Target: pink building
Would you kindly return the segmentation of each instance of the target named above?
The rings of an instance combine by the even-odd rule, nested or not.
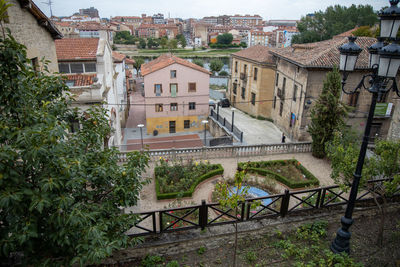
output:
[[[147,133],[171,133],[187,131],[198,131],[203,129],[201,121],[207,118],[209,106],[209,77],[211,73],[207,70],[193,63],[169,54],[165,54],[152,61],[142,65],[141,72],[144,77],[144,83],[146,110],[146,121]]]

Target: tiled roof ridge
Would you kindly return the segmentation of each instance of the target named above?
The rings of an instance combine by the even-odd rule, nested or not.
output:
[[[170,53],[165,53],[160,56],[154,60],[151,61],[142,65],[141,69],[142,73],[142,75],[146,75],[153,72],[161,69],[173,64],[180,64],[191,68],[208,74],[211,74],[208,70],[193,63],[183,59],[175,56]]]

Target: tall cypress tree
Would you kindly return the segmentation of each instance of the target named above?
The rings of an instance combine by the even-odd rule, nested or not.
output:
[[[338,68],[334,67],[333,71],[328,73],[324,82],[322,92],[311,111],[311,124],[308,131],[312,138],[312,152],[315,157],[322,158],[326,156],[325,148],[325,144],[332,139],[334,130],[338,129],[344,125],[344,119],[347,115],[347,111],[345,105],[340,101],[341,85],[341,77]]]

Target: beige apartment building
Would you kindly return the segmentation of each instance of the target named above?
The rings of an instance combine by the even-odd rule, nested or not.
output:
[[[232,54],[231,57],[231,77],[228,86],[228,94],[230,101],[234,107],[254,116],[260,116],[266,118],[271,118],[272,104],[271,98],[273,98],[275,75],[276,65],[273,57],[270,53],[270,48],[260,45],[256,45]]]
[[[275,124],[293,140],[303,141],[304,140],[312,140],[307,130],[310,123],[310,110],[318,98],[322,90],[324,81],[328,72],[332,71],[333,67],[339,65],[340,54],[338,48],[349,40],[342,35],[325,41],[307,44],[298,44],[285,48],[277,49],[271,52],[276,58],[277,66],[273,99],[272,117]],[[346,104],[353,107],[346,124],[360,132],[364,130],[367,116],[371,101],[371,94],[364,90],[359,93],[352,95],[346,95],[342,93],[342,101]],[[375,112],[371,133],[372,138],[386,138],[391,122],[391,110],[394,108],[392,91],[376,104],[381,107],[381,112]],[[368,63],[369,56],[367,48],[377,41],[375,38],[363,37],[358,37],[356,42],[363,50],[358,59],[355,72],[350,73],[347,81],[346,88],[352,89],[357,86],[363,75],[369,74]]]
[[[9,17],[7,21],[5,21],[5,27],[9,28],[14,38],[19,42],[25,45],[27,49],[27,58],[31,59],[33,65],[38,68],[42,67],[41,60],[44,58],[50,61],[48,67],[50,72],[58,72],[56,50],[54,40],[63,38],[61,33],[49,19],[35,4],[32,0],[9,0],[8,2],[13,5],[8,8],[7,13]]]

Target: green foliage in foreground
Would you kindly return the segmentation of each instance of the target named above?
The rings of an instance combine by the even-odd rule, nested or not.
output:
[[[23,254],[23,265],[57,265],[68,266],[75,263],[82,265],[98,262],[115,251],[135,243],[125,233],[137,219],[135,215],[121,213],[121,208],[135,205],[144,182],[141,178],[141,174],[147,165],[148,157],[140,153],[130,153],[128,162],[122,166],[118,164],[118,151],[113,148],[104,148],[104,144],[111,132],[106,110],[99,105],[93,106],[84,113],[70,107],[69,97],[64,95],[68,88],[59,76],[54,76],[47,72],[46,62],[42,62],[44,72],[35,71],[26,56],[26,48],[10,36],[0,40],[0,210],[0,262],[7,263],[11,253],[19,252]],[[71,120],[79,122],[80,127],[74,133],[70,131]]]

